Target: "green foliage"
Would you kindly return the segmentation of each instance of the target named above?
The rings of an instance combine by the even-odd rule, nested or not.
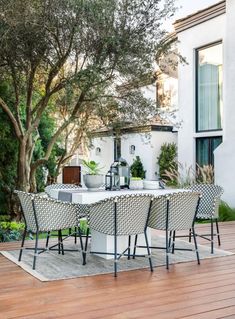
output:
[[[159,177],[164,180],[164,182],[168,185],[177,185],[177,180],[176,178],[170,179],[166,174],[167,170],[177,171],[177,163],[176,159],[177,155],[177,147],[175,143],[164,143],[161,147],[160,154],[158,158],[157,159],[157,163],[159,166]]]
[[[33,155],[33,161],[35,161],[43,157],[44,157],[46,151],[52,137],[56,130],[56,122],[52,112],[53,108],[53,104],[51,104],[51,109],[50,109],[42,115],[38,130],[40,138],[36,142]],[[49,158],[45,165],[40,166],[37,168],[36,177],[37,190],[40,192],[43,191],[46,183],[46,172],[48,171],[48,176],[55,178],[57,174],[57,161],[58,157],[62,155],[65,149],[60,148],[59,143],[59,139],[58,142],[54,144]]]
[[[99,163],[96,162],[92,160],[90,161],[82,160],[82,164],[83,164],[87,174],[92,175],[97,175],[101,174],[101,169],[103,169],[99,167]]]
[[[146,169],[145,171],[143,165],[139,156],[136,156],[136,159],[134,160],[132,165],[130,166],[131,176],[134,177],[142,179],[146,178],[145,177]]]
[[[15,184],[26,191],[30,185],[35,188],[35,167],[44,166],[37,169],[37,189],[42,191],[45,167],[49,169],[49,175],[53,177],[57,174],[57,164],[62,166],[76,151],[78,145],[74,141],[75,147],[71,147],[71,153],[66,151],[65,159],[58,158],[58,154],[64,154],[60,147],[59,137],[66,147],[75,135],[74,124],[82,133],[91,125],[93,130],[94,117],[100,119],[108,126],[117,123],[144,121],[157,112],[156,103],[145,98],[139,87],[153,79],[153,66],[157,52],[164,53],[171,48],[161,43],[167,33],[162,28],[163,21],[174,13],[174,0],[157,1],[153,0],[144,1],[140,0],[124,1],[109,0],[103,1],[54,1],[5,0],[0,2],[0,82],[7,81],[8,86],[4,91],[8,95],[0,93],[0,108],[10,116],[4,118],[0,115],[4,128],[8,126],[9,117],[14,125],[10,127],[9,142],[4,143],[10,148],[3,153],[8,162],[6,166],[4,184],[13,189]],[[53,116],[57,121],[55,132],[51,124]],[[21,160],[17,159],[18,146],[21,147]],[[145,75],[149,76],[148,81],[142,79]],[[17,165],[21,174],[16,173]],[[54,132],[58,133],[53,140]]]
[[[213,184],[214,182],[214,169],[213,165],[207,165],[199,166],[197,163],[196,167],[195,176],[195,181],[198,183],[204,183]]]
[[[138,177],[131,177],[130,179],[134,181],[139,181],[143,179],[139,177]]]
[[[15,182],[17,174],[17,167],[18,147],[18,143],[16,139],[12,128],[12,124],[10,123],[9,119],[0,107],[0,143],[1,147],[0,156],[0,211],[6,213],[10,210],[10,202],[12,190],[15,188]],[[10,104],[12,103],[11,96],[11,90],[9,85],[6,81],[0,82],[0,96],[4,98]]]
[[[23,231],[24,229],[24,225],[23,223],[11,222],[0,222],[0,242],[7,242],[12,241],[21,240]]]
[[[24,223],[19,223],[14,221],[10,222],[6,221],[4,221],[0,223],[2,229],[6,230],[10,230],[23,231],[25,226]]]
[[[170,167],[169,169],[165,170],[163,181],[169,182],[168,183],[168,185],[173,185],[181,188],[184,187],[188,187],[196,183],[202,183],[213,184],[214,182],[214,169],[212,165],[205,165],[201,166],[197,165],[195,170],[192,166],[183,165],[180,163],[178,163],[177,167]]]
[[[0,215],[0,222],[9,222],[10,220],[10,216],[8,215]]]
[[[219,207],[219,221],[230,221],[235,220],[235,208],[231,208],[226,202],[222,201]]]
[[[88,226],[88,224],[86,220],[81,220],[80,223],[80,230],[82,234],[86,235]]]

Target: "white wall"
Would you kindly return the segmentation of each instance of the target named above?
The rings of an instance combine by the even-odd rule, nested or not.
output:
[[[102,167],[102,174],[106,174],[114,160],[114,151],[113,138],[111,137],[104,137],[100,138],[94,138],[92,141],[93,146],[91,150],[90,149],[90,154],[89,159],[97,162],[100,163],[100,167]],[[101,152],[98,156],[96,150],[98,146],[101,150]]]
[[[224,142],[215,150],[215,176],[216,182],[224,188],[224,193],[223,198],[230,206],[235,207],[235,171],[234,167],[235,163],[235,53],[235,38],[234,34],[235,26],[235,0],[227,0],[226,5],[226,22],[225,26],[224,49],[224,90],[223,95],[224,99]]]
[[[130,166],[137,155],[140,156],[142,162],[146,171],[146,179],[152,180],[157,178],[156,177],[155,173],[158,169],[156,162],[160,152],[161,145],[164,143],[169,143],[176,142],[177,138],[177,133],[167,132],[154,131],[146,134],[144,133],[140,133],[126,134],[121,137],[121,152],[122,156],[127,162]],[[114,160],[113,156],[113,149],[114,149],[112,137],[106,137],[102,138],[96,138],[92,141],[94,148],[90,150],[90,154],[89,158],[98,162],[104,167],[104,175],[107,172]],[[98,157],[95,151],[96,147],[101,147],[101,153]],[[135,146],[135,153],[133,154],[130,153],[130,148],[131,144]]]
[[[122,138],[122,155],[127,161],[130,166],[137,155],[141,157],[140,158],[146,171],[146,179],[153,180],[157,178],[155,173],[158,172],[157,158],[160,154],[160,148],[163,143],[168,143],[177,142],[177,133],[167,132],[153,131],[150,133],[145,135],[144,133],[140,134],[128,134]],[[130,146],[135,144],[135,154],[130,154]]]
[[[179,119],[182,123],[178,133],[178,159],[180,163],[189,167],[195,167],[195,137],[212,136],[218,136],[218,132],[195,133],[195,49],[223,39],[224,35],[225,15],[222,15],[215,18],[191,28],[179,33],[178,36],[180,42],[179,45],[179,53],[186,58],[188,65],[179,65],[179,70],[178,74],[179,78]]]

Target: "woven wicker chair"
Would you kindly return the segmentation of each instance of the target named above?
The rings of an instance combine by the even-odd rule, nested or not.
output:
[[[80,187],[79,185],[73,184],[53,183],[55,184],[53,184],[47,185],[45,188],[45,192],[47,195],[48,196],[53,198],[51,190],[54,189],[68,190],[69,189],[79,189]],[[75,227],[74,231],[74,233],[70,227],[69,231],[69,235],[74,234],[74,240],[76,244],[77,242],[77,227]],[[49,233],[47,237],[47,243],[49,242],[50,236],[54,236]],[[67,234],[63,235],[61,236],[67,236]]]
[[[194,230],[194,223],[199,201],[200,194],[196,192],[187,192],[183,192],[175,193],[163,196],[154,197],[152,203],[148,223],[148,227],[159,230],[164,230],[166,235],[165,241],[166,243],[165,247],[161,247],[151,246],[151,249],[166,249],[166,268],[169,269],[169,254],[171,250],[173,254],[175,250],[193,250],[191,249],[183,248],[185,249],[175,248],[175,237],[186,237],[184,236],[176,236],[176,231],[187,230],[192,229],[192,233],[194,240],[196,255],[198,263],[199,265],[200,263],[199,255],[198,251],[196,238]],[[145,248],[145,246],[137,246],[137,235],[135,239],[134,252],[134,257],[135,255],[136,247],[140,247]]]
[[[214,251],[214,237],[217,236],[218,242],[219,247],[221,243],[220,238],[218,221],[219,213],[219,206],[221,198],[223,191],[222,187],[212,184],[196,184],[190,187],[190,190],[200,192],[202,196],[201,198],[196,217],[196,219],[201,220],[210,220],[211,226],[211,230],[210,234],[196,234],[196,235],[205,239],[211,242],[211,253],[215,252]],[[216,225],[216,234],[214,231],[214,220]],[[189,239],[192,240],[190,235]]]
[[[129,260],[131,255],[130,253],[131,235],[144,234],[148,255],[149,262],[151,271],[153,271],[151,258],[146,231],[147,227],[147,222],[151,204],[151,196],[149,195],[139,194],[141,195],[130,195],[118,196],[103,200],[89,206],[89,224],[90,228],[104,234],[114,236],[114,252],[110,253],[102,252],[96,252],[92,251],[90,253],[114,255],[114,276],[117,277],[117,261],[123,256],[128,256]],[[128,236],[128,241],[127,248],[122,252],[117,251],[117,236]],[[141,257],[145,257],[143,254]]]
[[[28,232],[36,234],[36,237],[34,250],[33,269],[35,269],[36,263],[36,258],[38,254],[45,251],[45,250],[52,249],[56,246],[58,246],[58,251],[64,254],[64,249],[62,235],[61,230],[74,227],[79,225],[80,212],[80,208],[78,204],[65,203],[60,201],[20,191],[15,191],[20,201],[25,222],[25,228],[22,240],[21,247],[18,260],[21,261],[22,254],[24,246],[25,237]],[[39,232],[50,232],[52,231],[58,231],[58,244],[52,246],[48,249],[48,240],[45,248],[39,248],[38,246]],[[83,261],[84,265],[84,258],[83,245],[81,235],[80,239]]]

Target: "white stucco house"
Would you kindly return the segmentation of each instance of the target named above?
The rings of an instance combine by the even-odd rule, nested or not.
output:
[[[130,167],[137,155],[139,156],[146,171],[146,179],[151,180],[155,180],[159,177],[157,174],[159,170],[157,163],[157,159],[160,154],[161,146],[165,143],[177,143],[177,130],[169,119],[164,119],[159,116],[156,116],[150,120],[144,125],[130,125],[121,129],[119,137],[117,137],[113,131],[106,128],[93,132],[91,136],[91,147],[89,149],[89,158],[98,162],[106,174],[115,159],[121,157],[125,159]],[[169,68],[172,74],[163,73],[160,69],[156,72],[154,81],[149,81],[152,83],[145,83],[140,86],[140,89],[145,97],[146,98],[151,100],[156,104],[158,99],[158,105],[162,105],[162,109],[166,108],[171,111],[177,107],[177,85],[176,72],[174,72]]]
[[[107,172],[116,158],[123,157],[130,166],[137,155],[139,156],[146,171],[146,179],[151,180],[156,180],[157,178],[156,172],[158,172],[157,158],[160,154],[160,149],[163,143],[177,143],[177,132],[173,130],[173,126],[160,124],[161,123],[154,122],[141,126],[132,126],[122,129],[119,137],[116,137],[111,130],[100,130],[93,133],[92,142],[92,146],[90,150],[89,158],[99,163],[105,173]]]
[[[196,162],[201,165],[206,164],[213,164],[215,169],[215,182],[224,188],[224,193],[223,198],[230,206],[235,207],[235,102],[235,38],[234,34],[235,30],[235,0],[228,0],[226,1],[221,1],[209,7],[176,21],[174,25],[179,42],[178,46],[180,54],[186,58],[188,64],[178,66],[178,94],[179,116],[182,121],[181,127],[178,132],[178,161],[184,164],[195,167]]]
[[[213,164],[215,172],[215,182],[224,188],[223,199],[231,206],[235,208],[235,82],[235,0],[223,0],[211,6],[178,20],[174,24],[175,33],[179,41],[177,45],[179,53],[186,59],[187,63],[178,65],[178,72],[174,74],[160,74],[153,85],[143,88],[147,96],[155,100],[163,97],[165,100],[159,101],[162,105],[170,99],[169,104],[179,108],[178,120],[181,124],[176,134],[170,125],[163,126],[154,123],[141,127],[132,127],[124,129],[119,139],[113,136],[111,131],[105,130],[94,133],[89,157],[99,162],[106,173],[117,154],[123,156],[131,166],[135,156],[139,155],[146,170],[146,179],[156,179],[155,173],[158,169],[156,165],[157,158],[160,153],[160,148],[163,143],[177,142],[178,148],[178,161],[185,167],[195,168],[197,163],[201,165]]]

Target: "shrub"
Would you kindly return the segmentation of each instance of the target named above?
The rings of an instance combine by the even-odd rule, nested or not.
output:
[[[10,215],[0,215],[0,222],[7,221],[9,222],[10,220]]]
[[[80,223],[80,230],[83,235],[86,235],[88,226],[88,224],[86,220],[81,220]]]
[[[177,172],[178,171],[178,167],[176,159],[177,155],[177,147],[175,143],[164,143],[161,147],[160,151],[161,151],[159,156],[157,159],[157,163],[159,166],[159,177],[168,185],[177,185],[177,177],[172,175],[171,174],[171,178],[166,174],[169,170],[173,172]]]
[[[136,158],[133,163],[130,167],[130,169],[132,177],[144,179],[145,177],[145,175],[146,171],[145,171],[142,163],[139,156],[136,156]]]
[[[231,208],[226,202],[222,201],[219,208],[219,221],[230,221],[235,220],[235,209]]]
[[[24,229],[24,224],[22,223],[13,222],[3,221],[5,222],[0,222],[0,242],[7,242],[12,241],[21,240],[23,231]]]
[[[166,184],[171,185],[173,185],[179,187],[187,187],[192,185],[196,183],[204,183],[213,184],[214,182],[214,169],[212,165],[207,165],[199,166],[197,163],[196,168],[197,169],[193,169],[192,166],[187,167],[187,165],[183,165],[180,163],[178,163],[176,168],[172,167],[168,169],[166,169],[164,174],[163,175],[163,181],[168,183]]]

